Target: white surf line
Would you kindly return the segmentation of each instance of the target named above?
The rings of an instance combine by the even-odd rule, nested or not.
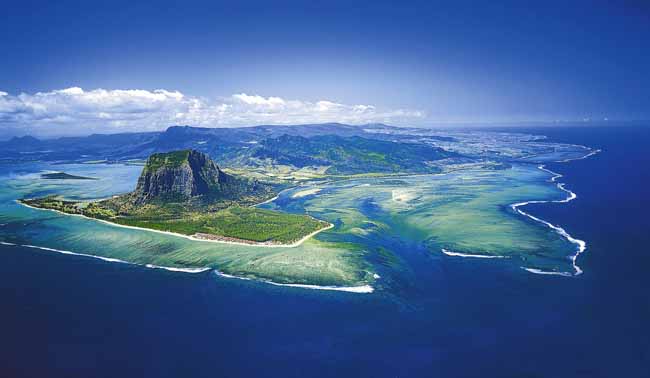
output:
[[[374,292],[374,288],[371,285],[353,286],[346,287],[342,286],[325,286],[302,284],[281,284],[269,281],[267,282],[272,285],[281,286],[299,288],[318,290],[343,291],[342,292],[360,293],[367,294]]]
[[[498,258],[509,258],[509,256],[492,255],[470,254],[462,253],[458,252],[454,252],[443,248],[444,249],[441,249],[442,253],[449,256],[463,257],[478,258],[485,258],[489,259]]]
[[[94,258],[109,262],[113,262],[130,264],[137,265],[123,260],[93,255],[90,254],[78,253],[70,251],[38,246],[34,245],[26,244],[19,244],[7,242],[0,242],[0,244],[10,246],[26,247],[27,248],[38,249],[53,252],[69,255],[74,255],[78,256]]]
[[[572,266],[575,272],[573,275],[577,276],[583,273],[582,269],[576,264],[578,256],[586,250],[586,242],[582,240],[573,237],[561,227],[541,219],[521,210],[520,207],[530,204],[553,203],[567,203],[577,198],[577,195],[564,187],[564,183],[557,183],[556,186],[561,190],[567,193],[567,198],[560,200],[548,200],[550,201],[538,200],[529,201],[518,203],[510,204],[511,209],[518,213],[545,225],[552,229],[570,242],[576,245],[577,249],[575,254],[571,256]],[[552,272],[531,268],[521,267],[525,270],[537,274],[543,274],[567,276],[571,276],[571,273],[561,272]],[[559,178],[563,176],[544,167],[544,165],[541,165],[537,168],[553,175],[554,176],[549,181],[554,182]],[[591,152],[592,156],[599,150]]]
[[[195,273],[199,273],[211,270],[212,268],[207,267],[199,268],[178,268],[161,266],[150,264],[145,264],[144,266],[148,268],[157,269],[161,269],[176,272]]]
[[[201,268],[183,268],[167,267],[149,264],[140,264],[126,261],[120,259],[101,256],[89,254],[73,252],[71,251],[39,246],[28,244],[19,244],[1,241],[0,240],[0,245],[15,246],[43,250],[68,255],[72,255],[91,258],[99,259],[107,262],[120,263],[155,269],[162,269],[175,272],[198,273],[207,271],[212,269],[207,267]]]
[[[282,286],[296,288],[300,288],[316,290],[323,290],[338,291],[356,293],[371,293],[375,290],[371,285],[351,286],[324,286],[304,284],[287,284],[277,283],[269,280],[261,279],[255,279],[227,274],[215,269],[214,272],[219,276],[226,278],[237,279],[258,282],[269,284],[277,286]]]
[[[543,275],[556,275],[560,276],[571,277],[572,275],[571,273],[565,272],[561,272],[545,271],[540,269],[532,268],[527,268],[523,267],[521,268],[531,273]]]
[[[201,273],[213,269],[208,267],[196,268],[182,268],[168,267],[151,264],[139,264],[119,259],[69,251],[27,244],[19,244],[8,242],[0,241],[0,245],[23,247],[42,250],[64,254],[99,259],[108,262],[120,263],[144,267],[152,269],[161,269],[174,272],[193,273]],[[358,293],[372,293],[374,289],[371,285],[353,286],[346,287],[344,286],[324,286],[304,284],[281,284],[268,280],[254,279],[226,274],[214,269],[215,273],[222,277],[254,281],[280,286],[322,290],[328,290],[349,292]],[[375,279],[379,276],[375,274]]]
[[[291,248],[298,247],[310,238],[321,232],[328,230],[335,226],[331,223],[326,227],[317,230],[307,235],[301,239],[291,244],[266,244],[258,242],[239,242],[223,240],[216,240],[200,238],[190,235],[186,235],[172,232],[134,226],[124,225],[100,219],[90,217],[80,214],[75,214],[67,213],[54,209],[40,208],[29,205],[16,200],[17,203],[32,209],[44,211],[51,211],[63,215],[81,217],[90,220],[104,223],[111,226],[165,234],[171,236],[180,237],[194,241],[227,244],[253,247],[276,248]]]
[[[581,157],[575,158],[571,158],[558,161],[557,162],[563,163],[572,161],[585,159],[598,153],[602,151],[603,150],[597,149],[593,150],[590,148],[585,146],[575,145],[592,151]]]

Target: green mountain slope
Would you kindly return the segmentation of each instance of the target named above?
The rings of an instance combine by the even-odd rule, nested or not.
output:
[[[351,174],[373,172],[416,172],[431,172],[436,170],[426,163],[433,161],[455,156],[457,155],[438,148],[422,144],[404,143],[356,137],[344,137],[329,135],[306,138],[299,136],[284,135],[277,138],[266,139],[255,149],[251,153],[253,157],[261,159],[270,159],[279,164],[285,164],[300,167],[316,165],[324,166],[329,165],[328,174]]]
[[[206,154],[193,150],[183,150],[154,154],[149,157],[139,179],[135,191],[130,195],[135,204],[142,204],[154,202],[182,202],[189,201],[206,203],[221,200],[237,200],[249,197],[265,197],[273,192],[273,188],[257,181],[225,174]]]

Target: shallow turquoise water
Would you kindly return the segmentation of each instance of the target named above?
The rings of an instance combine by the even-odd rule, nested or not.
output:
[[[548,182],[551,175],[531,165],[516,165],[512,169],[500,171],[472,170],[447,174],[363,179],[317,183],[283,192],[276,201],[262,206],[292,212],[307,213],[335,224],[336,228],[317,235],[316,239],[333,243],[345,249],[354,244],[353,254],[365,262],[360,266],[352,259],[348,268],[380,275],[382,279],[374,283],[375,288],[388,289],[398,281],[410,279],[403,274],[411,269],[407,263],[409,251],[427,251],[434,257],[441,257],[443,248],[465,253],[506,256],[498,263],[566,272],[572,271],[569,257],[576,248],[559,235],[540,223],[531,221],[507,209],[510,203],[528,200],[558,200],[567,195]],[[79,217],[25,207],[14,201],[19,198],[58,194],[70,199],[91,200],[127,192],[133,189],[142,167],[116,164],[77,165],[52,165],[37,163],[8,168],[0,178],[0,235],[0,241],[22,245],[32,245],[83,254],[113,258],[141,264],[188,268],[210,267],[231,273],[244,274],[241,261],[269,257],[273,254],[288,253],[300,260],[300,255],[317,247],[309,242],[297,248],[263,248],[192,241],[181,237],[119,227]],[[44,180],[39,178],[39,171],[59,170],[78,175],[100,178],[98,180]],[[286,276],[284,282],[336,284],[336,281],[312,282],[315,271]],[[315,188],[321,190],[316,194],[296,198],[294,193]],[[267,270],[254,272],[254,276],[272,280],[276,278]]]

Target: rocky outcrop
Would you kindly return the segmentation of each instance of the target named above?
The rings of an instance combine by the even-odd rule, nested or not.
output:
[[[205,200],[226,199],[235,199],[243,195],[252,194],[269,190],[266,186],[255,181],[237,177],[224,173],[206,154],[192,150],[183,150],[164,153],[153,154],[149,157],[132,195],[136,204],[141,204],[157,200],[170,201],[176,202],[199,199]]]

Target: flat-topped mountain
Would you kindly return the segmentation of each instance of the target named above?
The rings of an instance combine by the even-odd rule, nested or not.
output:
[[[255,180],[251,180],[230,175],[222,171],[206,154],[193,150],[182,150],[163,153],[156,153],[149,157],[139,179],[135,190],[131,195],[136,205],[156,201],[170,201],[179,202],[193,200],[209,201],[223,199],[237,199],[243,196],[258,195],[270,192],[271,188]]]

